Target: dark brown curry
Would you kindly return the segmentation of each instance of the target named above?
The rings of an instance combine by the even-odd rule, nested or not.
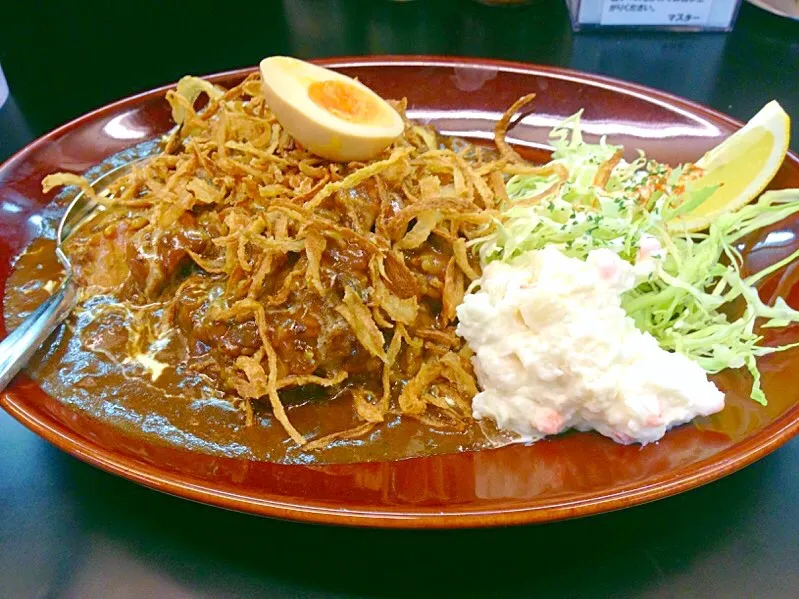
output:
[[[477,391],[468,348],[455,333],[455,308],[480,268],[467,250],[470,241],[487,232],[505,199],[504,174],[534,170],[500,142],[500,157],[481,148],[440,138],[433,130],[408,122],[404,134],[373,163],[335,164],[306,153],[282,130],[263,101],[257,77],[251,77],[196,113],[190,99],[170,91],[167,97],[182,120],[163,151],[112,184],[102,201],[108,208],[74,234],[66,245],[83,292],[76,313],[29,369],[48,392],[122,426],[192,448],[278,461],[327,462],[392,459],[495,445],[471,419],[471,399]],[[37,240],[19,260],[6,297],[6,315],[24,315],[61,279],[51,240]],[[57,176],[47,184],[78,183],[93,192],[74,176]],[[509,119],[502,119],[497,130],[501,139]]]

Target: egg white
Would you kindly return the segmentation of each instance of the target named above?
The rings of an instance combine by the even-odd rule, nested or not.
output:
[[[305,148],[317,155],[332,161],[343,162],[369,160],[378,155],[404,131],[404,123],[399,114],[386,102],[370,89],[356,80],[334,71],[293,58],[281,56],[272,56],[261,61],[260,66],[263,91],[268,105],[284,129]],[[358,122],[339,117],[318,104],[309,96],[309,88],[314,82],[340,81],[356,88],[374,100],[378,113],[371,122]]]

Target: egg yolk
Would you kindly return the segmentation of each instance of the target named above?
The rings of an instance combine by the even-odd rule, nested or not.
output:
[[[335,80],[313,82],[308,88],[308,96],[318,106],[337,117],[350,122],[359,123],[367,123],[376,122],[381,115],[380,107],[374,98],[357,87],[346,82]]]

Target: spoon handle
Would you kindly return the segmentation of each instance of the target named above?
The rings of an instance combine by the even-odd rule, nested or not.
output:
[[[4,390],[13,378],[37,350],[42,347],[45,341],[58,325],[63,322],[73,307],[77,296],[77,287],[71,277],[67,277],[57,291],[32,312],[21,324],[0,343],[0,391]]]

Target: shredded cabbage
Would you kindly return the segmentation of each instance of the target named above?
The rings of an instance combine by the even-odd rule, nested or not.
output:
[[[580,132],[580,113],[575,114],[552,131],[553,160],[565,166],[570,176],[552,194],[533,205],[512,205],[502,215],[493,234],[474,241],[484,264],[493,260],[510,261],[525,252],[553,244],[568,256],[585,259],[591,250],[608,247],[626,261],[643,266],[638,285],[623,295],[621,304],[640,329],[653,335],[664,349],[684,354],[711,374],[727,368],[747,367],[753,377],[752,398],[765,405],[756,358],[771,353],[786,350],[798,344],[769,347],[761,345],[762,337],[755,329],[756,319],[763,318],[763,327],[780,327],[799,321],[799,314],[780,297],[772,307],[763,303],[754,286],[760,281],[799,257],[798,251],[766,269],[744,279],[740,271],[742,259],[737,244],[747,234],[799,212],[799,189],[766,192],[756,202],[718,218],[705,232],[688,234],[678,230],[679,216],[696,208],[712,194],[715,187],[696,187],[698,169],[690,164],[672,168],[647,159],[642,153],[631,163],[619,161],[604,186],[594,184],[598,170],[621,149],[602,138],[598,144],[585,143]],[[512,176],[506,186],[512,203],[536,196],[558,183],[557,176]],[[739,316],[729,316],[735,301],[745,304]],[[653,257],[641,254],[654,239],[657,243]]]

